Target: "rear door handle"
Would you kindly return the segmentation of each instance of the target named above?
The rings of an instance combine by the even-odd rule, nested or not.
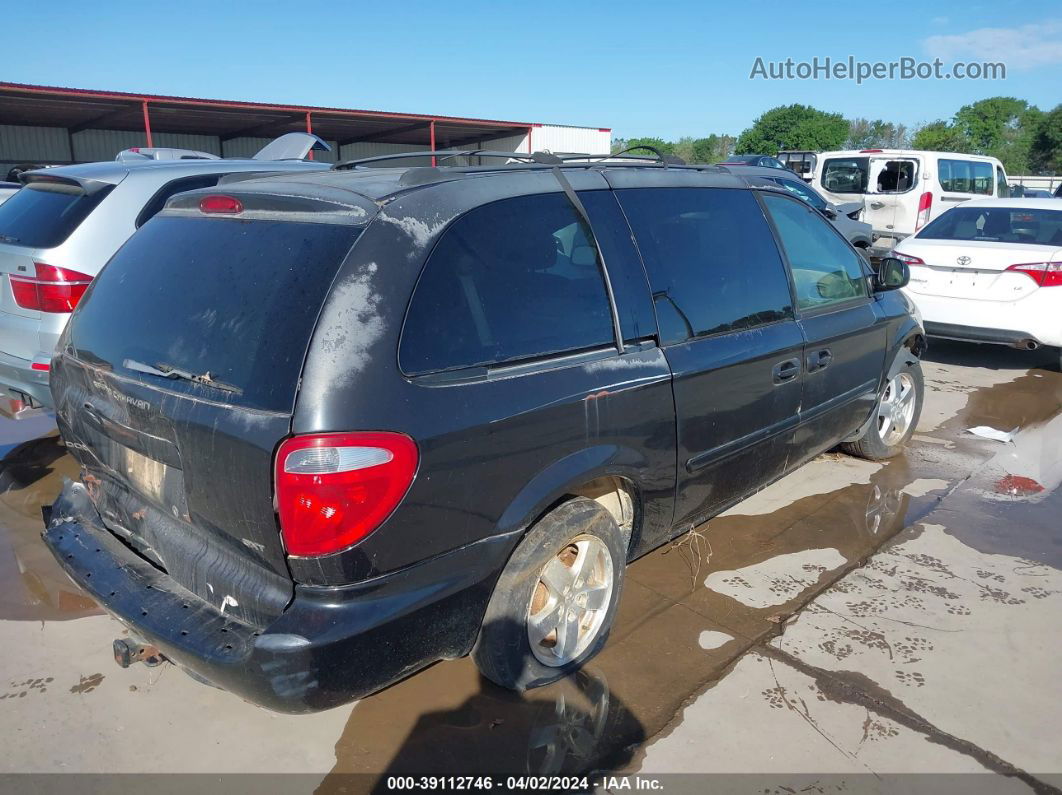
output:
[[[871,202],[870,207],[875,210],[884,208],[885,204],[882,202]]]
[[[824,349],[808,355],[807,360],[807,371],[812,372],[824,369],[832,362],[832,352],[828,349]]]
[[[792,358],[783,361],[775,365],[772,370],[773,381],[776,385],[790,381],[799,375],[800,371],[800,359]]]

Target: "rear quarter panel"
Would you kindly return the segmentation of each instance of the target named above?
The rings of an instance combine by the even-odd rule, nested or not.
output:
[[[397,359],[400,332],[411,294],[427,255],[446,226],[463,212],[490,201],[525,194],[560,191],[555,178],[548,172],[520,175],[517,181],[504,176],[474,177],[417,191],[388,204],[362,235],[337,279],[310,346],[293,423],[294,433],[358,430],[388,430],[406,433],[416,440],[421,454],[419,470],[408,495],[392,516],[368,538],[346,551],[316,559],[289,559],[296,580],[324,583],[348,582],[385,573],[488,537],[509,533],[514,545],[523,529],[571,486],[605,473],[629,478],[639,495],[645,527],[670,527],[674,482],[674,412],[667,364],[657,348],[589,363],[558,365],[529,374],[434,386],[400,374]],[[572,172],[568,176],[576,191],[608,188],[599,174]]]

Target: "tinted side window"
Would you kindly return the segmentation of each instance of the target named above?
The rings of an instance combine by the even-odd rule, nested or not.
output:
[[[22,246],[45,248],[55,247],[63,243],[106,196],[112,188],[106,187],[89,195],[77,186],[60,183],[31,183],[17,192],[0,206],[0,240]]]
[[[802,309],[813,309],[866,296],[866,287],[860,258],[819,215],[804,205],[784,197],[764,194],[764,201],[774,222],[789,260],[795,286],[798,306]]]
[[[792,300],[784,266],[762,213],[751,191],[730,189],[656,188],[620,190],[617,194],[632,226],[646,266],[664,342],[673,342],[687,338],[745,329],[792,317]]]
[[[823,188],[827,191],[835,193],[866,193],[868,181],[869,158],[863,157],[854,158],[835,158],[826,160],[824,164],[823,175],[821,180]]]
[[[447,229],[428,258],[411,300],[403,331],[399,354],[401,369],[409,375],[481,365],[486,365],[612,344],[614,340],[611,311],[592,238],[563,193],[510,198],[477,208],[458,219]]]

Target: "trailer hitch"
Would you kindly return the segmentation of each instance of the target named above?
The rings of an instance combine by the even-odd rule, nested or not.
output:
[[[167,659],[156,646],[146,643],[135,637],[114,639],[112,646],[115,661],[121,668],[127,668],[140,661],[149,667],[155,667],[167,661]]]

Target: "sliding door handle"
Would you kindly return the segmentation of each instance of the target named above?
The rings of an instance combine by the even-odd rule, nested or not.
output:
[[[799,359],[793,358],[782,361],[775,365],[772,370],[773,383],[779,384],[791,381],[799,375],[801,369]]]

